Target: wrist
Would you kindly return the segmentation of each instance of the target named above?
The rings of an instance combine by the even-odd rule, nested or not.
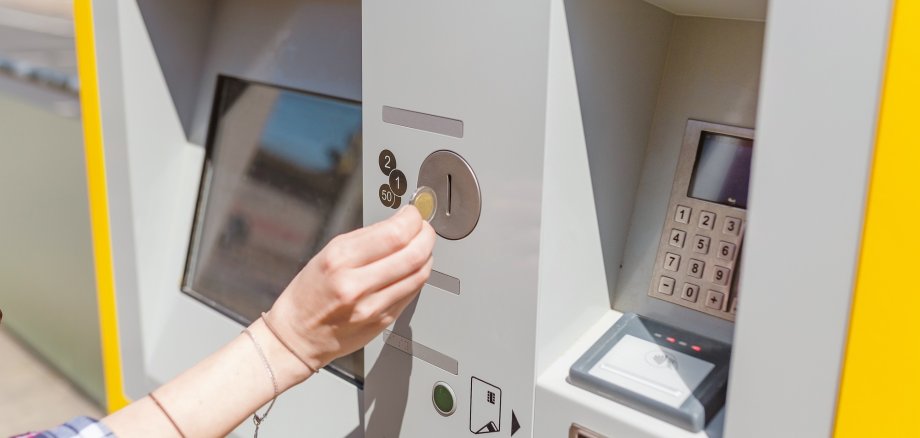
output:
[[[262,314],[262,320],[280,343],[306,366],[316,373],[336,357],[323,353],[328,350],[321,347],[329,347],[329,340],[333,340],[334,336],[328,335],[324,336],[320,330],[309,330],[291,323],[300,319],[289,314],[283,306],[274,306],[271,310]],[[327,340],[326,342],[317,342],[316,337]]]
[[[280,393],[304,381],[313,374],[313,370],[308,367],[286,347],[266,325],[261,317],[250,325],[249,329],[263,350],[276,376]]]

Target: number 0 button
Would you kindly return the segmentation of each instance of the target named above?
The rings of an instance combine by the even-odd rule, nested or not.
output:
[[[692,302],[696,302],[698,298],[700,287],[696,285],[689,283],[684,283],[681,294],[681,298],[688,301]]]
[[[397,164],[396,163],[395,155],[388,149],[385,149],[380,152],[378,159],[378,163],[380,168],[384,175],[389,176],[392,170],[396,169]]]

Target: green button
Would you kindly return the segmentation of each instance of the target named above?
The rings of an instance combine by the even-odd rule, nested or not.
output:
[[[441,415],[448,416],[454,413],[455,409],[455,400],[453,391],[449,385],[443,382],[438,382],[434,385],[432,399],[434,405],[436,409]]]

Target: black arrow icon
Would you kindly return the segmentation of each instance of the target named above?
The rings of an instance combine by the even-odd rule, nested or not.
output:
[[[519,422],[514,411],[512,409],[511,430],[511,436],[513,436],[520,428],[521,427]]]

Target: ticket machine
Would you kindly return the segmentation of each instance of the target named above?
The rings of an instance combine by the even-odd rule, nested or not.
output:
[[[97,196],[96,243],[112,250],[97,256],[110,404],[113,408],[154,388],[229,340],[270,305],[293,274],[334,235],[387,218],[423,185],[438,198],[432,224],[438,235],[431,278],[402,316],[362,351],[336,361],[278,402],[262,430],[265,435],[352,437],[721,437],[828,436],[833,429],[887,45],[891,2],[836,1],[568,0],[513,0],[485,3],[429,1],[128,1],[77,2],[84,31],[85,90],[98,93],[99,133]]]

